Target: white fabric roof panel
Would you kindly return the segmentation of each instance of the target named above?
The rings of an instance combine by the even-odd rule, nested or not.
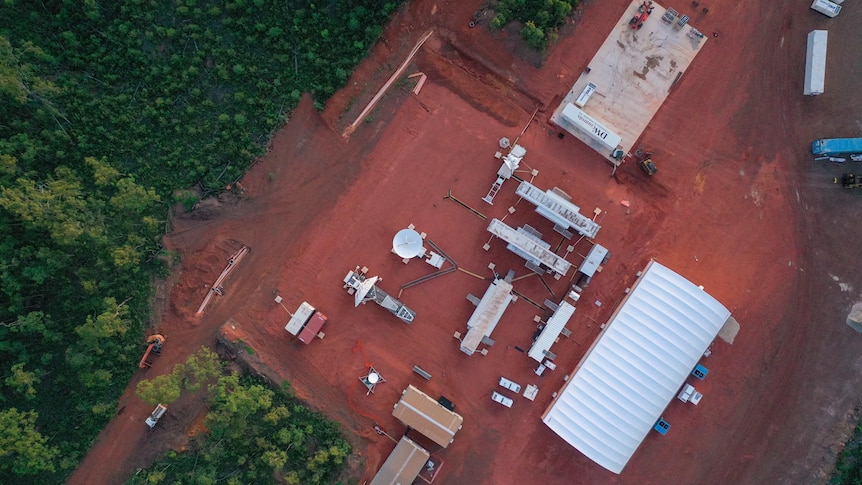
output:
[[[614,473],[620,473],[643,440],[652,428],[730,315],[730,311],[704,291],[678,274],[656,262],[651,262],[613,317],[544,414],[542,419],[554,432],[595,462]]]

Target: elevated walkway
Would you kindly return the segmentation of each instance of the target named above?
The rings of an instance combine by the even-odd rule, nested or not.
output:
[[[532,237],[526,233],[528,231],[519,231],[514,229],[497,219],[492,220],[487,229],[493,235],[505,241],[511,246],[509,249],[522,256],[527,256],[528,262],[532,262],[535,264],[539,264],[564,277],[571,267],[571,263],[567,261],[550,250],[550,245],[536,238]]]
[[[516,194],[536,206],[536,212],[557,225],[567,228],[572,228],[580,234],[588,238],[594,239],[601,226],[589,218],[579,213],[580,208],[551,190],[544,192],[526,181],[522,181],[516,191]]]

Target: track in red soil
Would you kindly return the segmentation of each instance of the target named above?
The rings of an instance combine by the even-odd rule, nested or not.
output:
[[[721,33],[708,43],[640,139],[654,150],[660,173],[651,178],[626,165],[611,179],[609,165],[572,137],[558,138],[546,118],[610,30],[627,1],[585,5],[581,22],[552,51],[540,70],[500,46],[514,43],[509,35],[466,26],[478,4],[416,1],[401,10],[347,87],[330,101],[321,119],[305,100],[273,142],[271,151],[242,181],[244,190],[189,216],[178,216],[166,244],[182,255],[182,270],[171,293],[160,329],[168,338],[162,357],[146,375],[163,374],[202,345],[212,345],[223,323],[226,335],[252,346],[257,360],[279,378],[288,379],[300,397],[342,423],[366,461],[365,479],[372,477],[394,445],[370,428],[375,421],[397,436],[403,429],[390,412],[407,383],[453,400],[466,423],[446,450],[430,449],[447,462],[438,479],[442,483],[794,483],[820,481],[845,433],[846,417],[858,401],[860,337],[842,323],[862,284],[853,257],[859,253],[860,229],[847,222],[860,197],[823,184],[828,168],[813,167],[805,148],[814,137],[858,134],[839,132],[825,119],[808,125],[799,122],[826,106],[852,127],[852,115],[839,110],[842,103],[860,108],[851,79],[827,78],[827,94],[813,100],[800,96],[805,32],[824,21],[802,6],[783,9],[721,1],[709,6],[709,14],[689,13],[700,31]],[[707,363],[712,372],[698,388],[706,396],[697,408],[672,402],[666,414],[674,426],[667,436],[650,435],[619,477],[600,468],[553,434],[539,419],[565,374],[574,367],[638,270],[652,257],[699,284],[731,309],[743,327],[733,347],[718,341]],[[559,369],[540,378],[532,374],[533,362],[513,347],[528,348],[538,310],[522,298],[510,307],[493,336],[497,343],[486,356],[461,354],[452,333],[463,330],[472,308],[464,296],[483,293],[488,283],[458,271],[404,291],[401,299],[418,314],[409,327],[373,303],[355,308],[340,281],[357,264],[384,278],[380,286],[396,296],[400,285],[434,270],[418,260],[405,265],[389,251],[393,234],[411,222],[468,270],[489,278],[488,263],[525,275],[524,263],[495,239],[486,253],[487,223],[442,196],[449,190],[490,217],[502,218],[516,201],[514,180],[506,183],[491,207],[483,202],[499,163],[492,157],[499,136],[516,137],[536,105],[541,111],[519,142],[529,150],[524,162],[540,171],[536,186],[564,188],[587,215],[596,207],[604,209],[597,241],[612,251],[611,261],[587,289],[570,325],[574,336],[554,346]],[[71,483],[118,483],[170,446],[181,446],[203,402],[175,403],[157,429],[147,435],[143,421],[150,409],[132,396],[137,376],[122,399],[123,411],[103,432]],[[432,25],[438,29],[407,72],[424,71],[430,78],[418,97],[396,86],[346,143],[335,134],[355,117],[423,32]],[[305,347],[282,329],[289,315],[272,300],[279,293],[289,309],[306,299],[329,316],[325,338]],[[519,397],[509,410],[488,399],[499,375],[541,387],[535,403]],[[243,244],[252,249],[201,318],[191,317],[230,255]],[[546,278],[555,298],[532,276],[516,282],[515,289],[535,301],[560,298],[568,283]],[[522,202],[506,223],[532,225],[556,243],[551,226]],[[387,380],[368,397],[358,379],[372,362]],[[830,24],[849,37],[855,20],[846,16]],[[410,371],[417,364],[434,375],[428,383]],[[838,45],[840,55],[853,56],[851,47]],[[852,289],[843,293],[832,275]],[[688,5],[667,4],[687,14]]]

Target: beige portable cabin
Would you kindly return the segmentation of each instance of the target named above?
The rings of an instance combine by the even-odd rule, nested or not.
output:
[[[413,482],[421,471],[431,456],[426,450],[405,436],[401,438],[397,445],[372,480],[370,485],[384,485],[409,484]]]
[[[452,442],[457,431],[462,427],[463,417],[441,405],[437,401],[410,384],[402,394],[402,399],[394,406],[393,415],[406,426],[410,427],[445,448]]]

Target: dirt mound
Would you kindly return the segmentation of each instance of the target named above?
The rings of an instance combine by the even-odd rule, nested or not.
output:
[[[441,85],[460,96],[474,108],[493,117],[506,126],[513,127],[518,124],[524,111],[528,111],[534,107],[534,102],[515,88],[513,79],[506,79],[488,69],[482,64],[467,56],[446,38],[445,34],[441,33],[426,44],[428,48],[422,51],[416,62],[419,67],[433,82]]]

